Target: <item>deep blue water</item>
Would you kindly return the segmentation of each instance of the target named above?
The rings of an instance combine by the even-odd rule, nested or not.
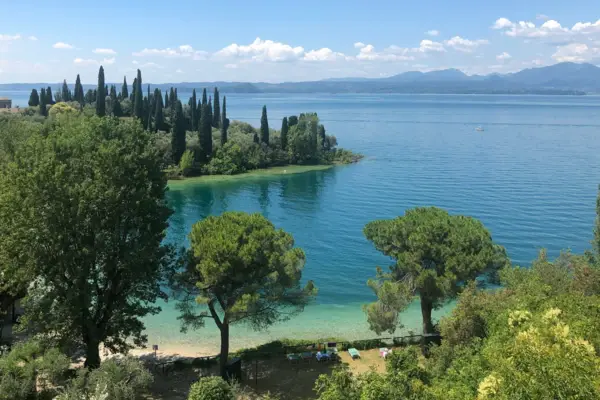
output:
[[[365,281],[374,275],[376,265],[387,266],[389,261],[377,252],[363,236],[362,229],[370,220],[400,216],[408,207],[432,205],[448,209],[451,213],[471,215],[482,220],[498,243],[505,246],[513,263],[527,266],[541,248],[547,248],[550,255],[555,256],[563,249],[581,252],[588,248],[592,236],[596,195],[600,177],[600,97],[533,96],[404,95],[230,95],[227,100],[229,117],[259,125],[262,104],[267,104],[271,126],[279,128],[282,116],[317,111],[329,134],[336,135],[341,146],[366,154],[366,158],[359,164],[304,174],[258,178],[232,182],[195,185],[171,191],[169,198],[176,212],[171,221],[169,240],[185,243],[191,224],[205,216],[233,210],[264,213],[276,225],[291,233],[308,256],[304,277],[315,281],[319,288],[318,305],[310,308],[295,320],[273,327],[268,335],[250,333],[241,328],[233,338],[234,346],[281,336],[339,335],[369,336],[360,305],[373,299]],[[148,329],[160,342],[177,341],[194,343],[201,338],[206,346],[215,344],[214,331],[209,328],[188,339],[179,338],[175,312],[169,304],[161,315],[148,319]],[[418,327],[420,315],[417,309],[410,309],[403,320],[407,326]],[[483,133],[474,130],[480,125],[486,129]]]

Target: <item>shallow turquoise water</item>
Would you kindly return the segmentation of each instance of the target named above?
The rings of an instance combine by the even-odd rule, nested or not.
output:
[[[375,251],[362,235],[362,227],[371,220],[401,215],[407,208],[424,205],[444,207],[451,212],[471,215],[481,219],[491,231],[495,240],[506,247],[513,263],[528,265],[541,247],[547,247],[552,256],[567,248],[580,252],[588,248],[592,235],[596,191],[600,178],[600,97],[435,96],[381,95],[263,96],[236,95],[228,97],[228,115],[258,125],[262,104],[268,104],[271,125],[278,126],[282,116],[305,111],[317,111],[330,134],[335,134],[342,146],[364,153],[368,157],[358,164],[296,175],[264,177],[232,182],[198,184],[169,192],[169,200],[174,210],[168,240],[184,244],[192,223],[209,215],[234,210],[262,213],[294,236],[308,256],[304,277],[315,281],[320,289],[317,303],[292,320],[272,327],[269,332],[254,333],[239,326],[232,333],[232,344],[236,348],[280,337],[342,336],[352,338],[367,338],[375,336],[368,331],[361,305],[373,298],[365,283],[374,273],[376,265],[387,266],[390,261]],[[185,335],[179,333],[173,304],[168,303],[160,315],[147,318],[148,332],[152,343],[176,343],[192,347],[216,347],[219,341],[213,326]],[[416,305],[405,312],[403,321],[407,328],[419,329],[421,312]],[[476,132],[474,127],[485,126],[485,132]]]

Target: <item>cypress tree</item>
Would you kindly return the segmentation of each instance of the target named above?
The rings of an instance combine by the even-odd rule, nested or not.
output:
[[[54,98],[52,92],[52,90],[50,86],[48,86],[48,88],[46,90],[46,101],[45,99],[46,104],[51,105],[55,104],[54,103]]]
[[[128,99],[129,97],[129,92],[127,83],[126,78],[126,76],[124,76],[124,80],[122,85],[120,98],[123,99]]]
[[[41,93],[39,101],[39,111],[40,115],[45,116],[46,116],[46,105],[47,97],[46,92],[44,88],[42,88],[41,91]]]
[[[267,110],[266,105],[264,105],[262,110],[261,123],[260,131],[261,135],[260,139],[262,143],[269,145],[269,128],[267,114]]]
[[[170,99],[168,93],[168,91],[165,92],[164,102],[165,108],[168,108],[170,105]]]
[[[30,97],[28,103],[28,104],[30,107],[39,106],[40,102],[40,98],[37,90],[35,89],[33,89],[30,95]]]
[[[137,72],[136,85],[134,93],[135,93],[134,102],[134,116],[142,121],[144,117],[143,97],[141,72],[138,68]]]
[[[64,79],[61,92],[62,101],[67,102],[67,101],[71,101],[71,95],[70,91],[66,82]]]
[[[220,128],[221,136],[221,145],[223,146],[227,141],[227,133],[229,122],[226,115],[226,97],[224,97],[223,100],[223,108],[221,116]]]
[[[193,89],[192,95],[190,98],[188,103],[190,111],[190,118],[191,130],[196,130],[197,128],[198,121],[197,120],[197,104],[196,91],[197,90]]]
[[[97,91],[95,88],[93,91],[93,98],[92,102],[96,102],[97,98]]]
[[[135,115],[135,112],[133,108],[136,95],[135,95],[137,87],[137,77],[135,77],[133,83],[132,87],[132,91],[130,95],[130,100],[132,104],[132,116]]]
[[[288,121],[287,117],[284,117],[282,121],[281,134],[281,146],[283,150],[286,150],[287,146],[288,138],[288,133],[289,129],[288,125]]]
[[[81,106],[84,102],[84,93],[80,78],[80,76],[78,73],[76,80],[74,94],[74,100],[81,104]]]
[[[321,139],[321,144],[323,149],[328,150],[329,148],[329,146],[326,137],[326,133],[324,125],[320,124],[318,127],[317,132],[318,137]]]
[[[209,112],[208,105],[203,105],[201,115],[200,122],[199,139],[202,149],[202,156],[204,161],[208,161],[212,154],[212,132],[211,119],[209,119]]]
[[[207,95],[206,88],[203,89],[202,102],[202,106],[208,105],[207,104]]]
[[[164,122],[162,92],[157,88],[155,91],[155,102],[154,125],[154,131],[164,130]]]
[[[221,122],[219,92],[217,86],[214,89],[214,100],[213,110],[214,108],[213,117],[213,127],[218,128],[219,128]]]
[[[211,126],[212,128],[213,123],[212,104],[212,100],[209,96],[208,106],[207,111],[208,109],[208,119]]]
[[[173,161],[176,165],[178,165],[184,152],[186,148],[186,140],[185,121],[183,113],[183,109],[182,105],[180,101],[178,101],[175,106],[175,109],[173,114],[172,129],[172,137],[171,142]]]
[[[171,108],[175,108],[174,107],[176,103],[176,99],[175,92],[173,87],[171,87],[170,90],[169,101],[169,105],[167,105]]]
[[[293,126],[298,124],[298,117],[294,115],[292,116],[290,116],[288,120],[288,127],[291,128]]]
[[[98,79],[98,83],[96,99],[96,115],[99,117],[104,117],[106,114],[106,103],[105,99],[106,95],[105,89],[106,91],[105,83],[104,70],[101,65],[99,69]]]
[[[177,100],[178,102],[178,95],[177,88],[174,89],[175,101],[174,100],[173,104],[175,107]]]

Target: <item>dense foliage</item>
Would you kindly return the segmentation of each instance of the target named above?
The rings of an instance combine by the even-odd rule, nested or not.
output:
[[[310,280],[303,288],[300,281],[305,259],[303,250],[295,247],[293,237],[282,230],[277,230],[263,215],[238,212],[229,212],[217,217],[211,216],[195,224],[190,235],[191,245],[184,268],[175,278],[181,300],[178,305],[184,327],[198,328],[204,326],[205,319],[213,319],[221,334],[220,366],[223,377],[229,352],[229,331],[232,324],[246,323],[256,329],[263,329],[279,321],[283,321],[303,310],[316,294],[316,289]]]
[[[192,385],[188,396],[188,400],[234,400],[235,398],[234,393],[230,385],[220,377],[206,377],[201,379]]]

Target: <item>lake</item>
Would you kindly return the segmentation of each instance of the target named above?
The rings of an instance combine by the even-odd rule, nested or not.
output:
[[[303,278],[314,280],[319,288],[318,302],[293,320],[272,327],[268,332],[254,332],[239,326],[232,333],[232,347],[246,346],[281,337],[314,337],[339,336],[353,339],[376,337],[368,330],[361,305],[374,299],[365,281],[375,274],[375,266],[387,267],[391,262],[375,250],[362,234],[363,226],[371,220],[401,216],[407,208],[418,206],[438,206],[457,214],[465,214],[481,219],[498,243],[505,246],[513,264],[528,265],[544,246],[553,257],[563,249],[581,252],[590,247],[595,213],[595,202],[600,176],[600,97],[590,96],[418,95],[237,95],[227,96],[228,117],[259,125],[262,104],[267,104],[271,127],[279,128],[283,116],[316,110],[329,134],[337,136],[340,146],[365,154],[366,158],[358,164],[294,175],[254,177],[237,181],[201,183],[174,187],[167,196],[174,211],[168,234],[168,241],[184,244],[193,223],[207,216],[233,210],[262,213],[276,225],[291,233],[308,256]],[[166,348],[216,353],[219,339],[210,321],[206,328],[186,335],[179,333],[173,302],[164,305],[163,313],[146,319],[151,344],[157,343]],[[407,330],[420,328],[420,309],[412,306],[402,318]],[[437,313],[438,317],[449,310],[448,306]],[[476,126],[482,126],[486,131],[477,133]]]

